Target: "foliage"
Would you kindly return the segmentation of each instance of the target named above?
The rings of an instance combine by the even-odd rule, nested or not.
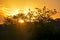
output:
[[[23,13],[18,13],[18,14],[13,16],[12,19],[16,19],[17,21],[21,19],[25,21],[26,22],[41,22],[39,21],[49,22],[49,19],[53,18],[50,16],[53,15],[57,13],[56,9],[52,10],[51,10],[47,8],[46,7],[45,5],[42,9],[38,8],[34,8],[36,9],[34,11],[30,11],[32,10],[30,9],[27,10],[30,12],[26,13],[21,12]]]
[[[10,16],[5,19],[5,23],[1,25],[0,26],[0,34],[1,36],[0,37],[2,37],[1,40],[5,40],[5,39],[8,40],[57,40],[59,35],[60,35],[60,18],[58,19],[53,20],[51,17],[51,15],[53,15],[57,13],[56,9],[52,10],[49,9],[44,6],[41,10],[40,8],[36,8],[35,7],[36,11],[32,11],[29,9],[28,8],[29,11],[27,15],[26,16],[23,12],[13,16],[13,17]],[[21,24],[17,22],[20,20],[21,20],[21,19],[25,21],[26,22]],[[2,39],[3,37],[4,39]],[[34,15],[35,14],[37,15]],[[28,20],[29,20],[29,21],[28,22]],[[24,24],[26,25],[23,25]]]

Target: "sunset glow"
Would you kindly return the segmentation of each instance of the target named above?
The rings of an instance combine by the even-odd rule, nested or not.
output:
[[[20,20],[17,22],[24,23],[24,20]]]
[[[10,16],[14,16],[20,13],[22,13],[26,16],[28,13],[30,8],[32,10],[30,11],[35,11],[35,8],[43,8],[43,6],[45,6],[51,10],[52,9],[56,8],[58,12],[59,10],[60,12],[60,0],[0,0],[0,11],[3,12],[4,14],[2,15],[6,17]],[[52,14],[53,19],[60,18],[60,14],[59,13],[53,16]],[[38,16],[38,14],[34,13],[33,14],[34,16]],[[37,18],[32,17],[33,20],[36,19]],[[28,16],[27,16],[28,18],[30,17]],[[1,10],[2,10],[3,11],[1,11]],[[33,18],[34,18],[34,19],[33,19]]]
[[[60,36],[59,38],[60,34],[60,0],[0,0],[0,40],[55,40],[60,39]]]

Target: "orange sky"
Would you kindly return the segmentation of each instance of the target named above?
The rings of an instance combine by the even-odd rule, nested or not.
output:
[[[19,8],[22,9],[31,8],[32,9],[36,7],[42,8],[44,5],[51,9],[52,9],[56,8],[58,12],[59,10],[60,12],[60,0],[0,0],[0,9],[3,8],[8,8],[9,9],[9,13],[10,11],[11,13],[18,8],[19,10]],[[59,17],[60,19],[60,14],[57,14],[53,17],[55,18]]]

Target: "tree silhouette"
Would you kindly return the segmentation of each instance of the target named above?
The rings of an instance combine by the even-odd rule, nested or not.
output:
[[[56,9],[52,10],[51,10],[47,8],[46,7],[45,5],[42,9],[37,8],[35,8],[39,10],[37,10],[39,15],[37,16],[38,18],[38,20],[44,20],[42,21],[47,22],[51,17],[51,15],[53,15],[57,13]]]
[[[10,40],[13,38],[13,40],[19,40],[23,36],[23,38],[25,37],[25,39],[22,40],[49,40],[50,39],[50,40],[53,40],[54,39],[55,40],[55,37],[57,39],[58,36],[57,35],[60,33],[60,28],[59,27],[60,27],[59,23],[60,24],[60,19],[55,19],[56,20],[52,19],[51,15],[55,15],[57,13],[58,13],[56,9],[53,10],[49,9],[45,6],[43,8],[35,8],[36,10],[33,11],[31,9],[28,9],[29,12],[28,13],[26,13],[26,16],[25,13],[23,12],[13,16],[13,17],[10,16],[5,19],[5,23],[4,26],[9,27],[9,28],[7,28],[9,32],[8,33],[9,33],[9,38],[11,36],[11,39]],[[21,19],[24,20],[26,25],[22,25],[20,23],[18,23],[19,20],[21,20]],[[23,33],[21,31],[24,30]],[[12,33],[10,34],[10,33]],[[29,20],[29,21],[28,21]],[[18,24],[18,25],[17,24]],[[0,25],[1,26],[1,25]],[[58,27],[58,28],[57,27]],[[23,35],[22,35],[23,34]],[[22,35],[22,36],[21,35]],[[14,36],[15,36],[15,37]],[[57,37],[56,36],[57,36]],[[13,38],[14,37],[14,38]],[[15,39],[14,39],[15,38]],[[17,39],[16,39],[17,38]]]
[[[51,15],[55,15],[56,13],[58,13],[55,8],[54,10],[48,9],[45,5],[42,9],[41,8],[35,8],[36,9],[36,11],[35,10],[33,11],[31,9],[28,9],[29,12],[28,13],[26,13],[26,15],[25,14],[23,11],[22,13],[18,13],[18,14],[13,16],[13,19],[16,19],[17,21],[20,19],[24,20],[26,23],[27,21],[29,22],[29,21],[32,22],[33,21],[33,22],[41,22],[41,21],[44,21],[44,22],[49,22],[49,19],[53,18],[51,17]],[[28,20],[30,20],[28,21]]]

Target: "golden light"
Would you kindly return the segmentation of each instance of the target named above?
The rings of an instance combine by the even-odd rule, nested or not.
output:
[[[28,14],[28,12],[30,11],[26,10],[22,13],[27,14]]]
[[[28,9],[30,8],[26,8],[23,10],[23,14],[27,15],[29,11]]]
[[[22,20],[20,20],[17,22],[24,23],[24,20],[20,19]]]
[[[19,13],[18,10],[20,9],[16,9],[12,10],[8,8],[3,7],[3,8],[0,9],[4,12],[5,12],[5,15],[9,16],[13,16],[18,14]]]
[[[7,15],[9,16],[13,16],[18,14],[19,13],[18,10],[20,9],[16,9],[11,13]]]

